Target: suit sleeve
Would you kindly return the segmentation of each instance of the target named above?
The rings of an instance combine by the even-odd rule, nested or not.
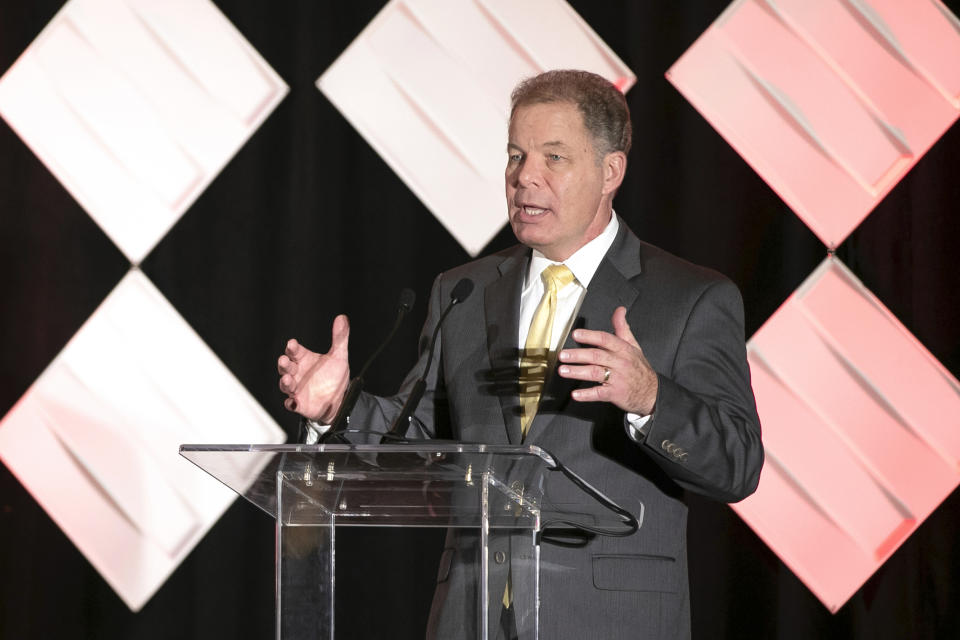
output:
[[[759,419],[757,415],[746,357],[742,300],[736,286],[725,279],[710,284],[692,305],[679,341],[673,365],[668,373],[658,372],[659,390],[643,446],[661,468],[685,489],[727,502],[740,501],[756,489],[764,457]]]

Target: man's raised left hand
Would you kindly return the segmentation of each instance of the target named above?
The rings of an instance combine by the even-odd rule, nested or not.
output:
[[[658,378],[646,359],[627,322],[625,307],[621,306],[613,312],[612,323],[615,333],[583,329],[574,330],[573,337],[576,342],[590,348],[564,349],[559,354],[560,365],[559,374],[566,378],[597,382],[595,386],[574,390],[572,394],[573,399],[582,402],[610,402],[626,412],[644,416],[649,415],[653,412],[658,390]]]

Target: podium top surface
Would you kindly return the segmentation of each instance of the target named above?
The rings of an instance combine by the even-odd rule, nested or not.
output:
[[[289,525],[342,524],[378,526],[477,526],[483,504],[495,517],[490,526],[529,527],[539,521],[545,474],[559,466],[550,454],[537,446],[484,445],[425,441],[419,443],[376,445],[319,444],[257,445],[181,445],[180,454],[282,523]]]

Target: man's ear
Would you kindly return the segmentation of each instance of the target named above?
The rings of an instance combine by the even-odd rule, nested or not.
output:
[[[614,151],[607,154],[602,160],[603,180],[603,195],[615,193],[620,186],[624,178],[627,162],[626,154],[621,151]]]

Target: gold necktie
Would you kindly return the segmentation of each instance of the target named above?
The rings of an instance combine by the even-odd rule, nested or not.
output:
[[[541,274],[541,278],[544,284],[544,293],[534,314],[520,361],[519,392],[522,410],[521,421],[521,431],[524,439],[536,413],[550,362],[550,350],[553,327],[557,310],[558,292],[575,280],[575,276],[564,264],[554,264],[545,268]],[[512,602],[511,579],[509,574],[502,599],[504,607],[510,608]]]
[[[558,292],[576,279],[572,272],[564,264],[554,264],[544,269],[541,275],[545,290],[542,298],[534,314],[520,361],[520,395],[522,411],[521,424],[522,437],[525,437],[536,413],[550,362],[550,347],[557,306]]]

